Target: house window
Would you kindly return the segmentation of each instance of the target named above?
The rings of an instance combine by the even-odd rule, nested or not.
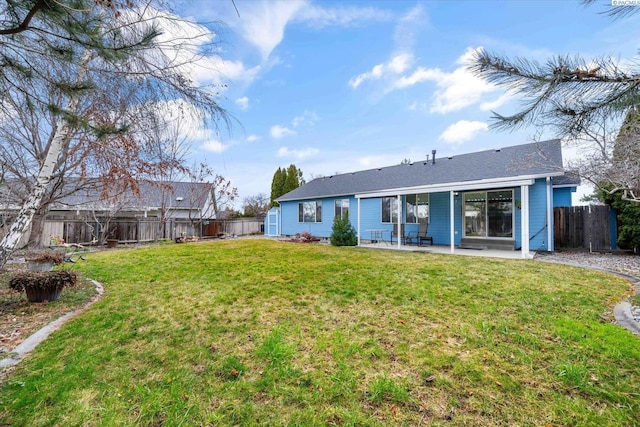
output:
[[[497,191],[465,193],[464,198],[465,232],[465,237],[477,237],[484,238],[488,237],[497,238],[513,238],[513,194],[512,190]]]
[[[314,201],[310,202],[299,202],[299,222],[303,223],[317,223],[322,222],[322,203],[318,201]]]
[[[429,223],[429,195],[425,193],[426,194],[411,194],[406,196],[406,223],[412,224],[421,223]]]
[[[398,223],[398,202],[396,197],[382,197],[382,223]]]
[[[338,218],[343,218],[344,215],[349,215],[349,199],[339,199],[335,200],[335,217]]]

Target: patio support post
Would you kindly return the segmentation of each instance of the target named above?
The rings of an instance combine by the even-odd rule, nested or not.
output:
[[[554,251],[554,240],[553,234],[554,226],[553,222],[554,218],[553,213],[553,198],[551,177],[547,177],[547,222],[547,249],[549,252]]]
[[[522,185],[521,188],[521,236],[522,242],[521,246],[522,258],[525,259],[528,257],[529,249],[529,240],[530,236],[529,225],[529,185]]]
[[[400,226],[402,215],[401,195],[399,193],[397,196],[398,210],[398,212],[396,228],[398,239],[398,249],[402,248],[401,247],[401,241],[403,236],[401,235],[400,230]]]
[[[450,250],[452,254],[454,253],[455,241],[455,219],[454,215],[455,207],[455,193],[452,189],[450,192]]]
[[[361,199],[357,197],[357,245],[360,246],[361,242],[361,234],[360,230],[361,224],[361,214],[360,216],[361,208]]]

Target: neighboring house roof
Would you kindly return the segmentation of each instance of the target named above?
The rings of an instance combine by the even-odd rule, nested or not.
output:
[[[102,200],[100,189],[93,187],[81,190],[56,202],[51,208],[56,210],[60,209],[90,206],[95,209],[107,209],[115,204],[119,205],[122,210],[154,209],[171,207],[173,209],[188,209],[197,210],[206,209],[211,202],[210,197],[210,184],[205,183],[177,182],[151,183],[142,180],[139,184],[139,195],[129,188],[112,199]]]
[[[507,179],[528,179],[546,177],[559,177],[564,175],[561,146],[559,139],[520,145],[503,148],[428,160],[318,178],[278,198],[277,201],[285,201],[325,197],[353,195],[364,195],[378,192],[419,187],[426,189],[432,185],[434,189],[445,184],[459,184]]]
[[[211,185],[207,183],[177,182],[152,183],[144,181],[139,182],[139,194],[134,193],[130,188],[118,194],[112,198],[102,199],[100,183],[97,179],[94,186],[90,183],[84,188],[77,190],[72,194],[61,198],[50,206],[50,210],[67,210],[76,209],[109,210],[116,206],[121,210],[134,211],[165,208],[191,210],[197,210],[204,213],[212,214],[211,209]],[[20,205],[19,199],[13,194],[8,185],[0,185],[0,203],[4,201],[5,206],[14,209],[19,209]],[[14,184],[13,193],[21,186]]]

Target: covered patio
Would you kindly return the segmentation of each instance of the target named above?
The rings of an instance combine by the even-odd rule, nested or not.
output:
[[[366,233],[373,234],[368,243],[385,243],[384,232],[390,237],[392,231],[397,236],[402,236],[410,215],[414,221],[411,225],[416,226],[422,221],[426,222],[432,231],[436,226],[440,233],[437,237],[440,242],[439,251],[453,253],[464,251],[469,254],[496,253],[507,252],[524,259],[529,258],[531,233],[530,228],[530,188],[536,184],[536,177],[528,177],[488,179],[468,182],[458,182],[356,194],[357,210],[356,229],[359,237],[358,245],[366,244]],[[484,194],[483,209],[491,206],[488,195],[496,194],[501,198],[495,202],[500,206],[495,210],[502,210],[506,213],[501,215],[508,219],[508,233],[501,237],[477,234],[476,230],[470,231],[469,223],[476,219],[469,216],[477,213],[475,201],[466,197]],[[381,227],[373,229],[363,225],[361,214],[363,207],[362,203],[367,200],[382,200],[383,212],[385,205],[384,200],[390,201],[388,211],[389,222],[385,222],[384,212]],[[552,229],[547,225],[552,224],[552,177],[546,177],[540,186],[540,190],[545,193],[546,201],[544,208],[546,241],[552,242]],[[414,245],[406,245],[402,238],[398,238],[393,247],[400,250],[430,250],[431,246],[425,248]],[[518,241],[519,250],[496,250],[487,244],[493,242],[510,244],[512,249]],[[484,210],[480,228],[486,231],[491,221],[491,214]],[[470,237],[467,241],[478,242],[463,249],[461,238]],[[409,204],[409,197],[413,197],[415,201]],[[423,207],[422,217],[418,212]],[[426,201],[420,205],[420,200]]]
[[[360,243],[358,247],[368,249],[391,250],[413,252],[419,252],[439,254],[470,256],[477,256],[493,258],[514,259],[533,259],[536,254],[535,250],[524,253],[520,250],[512,251],[489,249],[470,249],[456,248],[452,251],[449,245],[418,246],[414,244],[408,245],[404,244],[400,245],[383,241],[379,241],[375,243],[369,243],[365,241]]]

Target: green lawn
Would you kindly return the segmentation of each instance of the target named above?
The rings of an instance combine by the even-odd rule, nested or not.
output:
[[[630,291],[627,282],[603,273],[540,262],[369,250],[255,240],[235,240],[94,253],[73,266],[106,286],[103,298],[39,346],[0,387],[0,425],[23,426],[78,425],[168,425],[452,425],[613,426],[638,425],[640,417],[640,339],[608,321],[607,312]]]

